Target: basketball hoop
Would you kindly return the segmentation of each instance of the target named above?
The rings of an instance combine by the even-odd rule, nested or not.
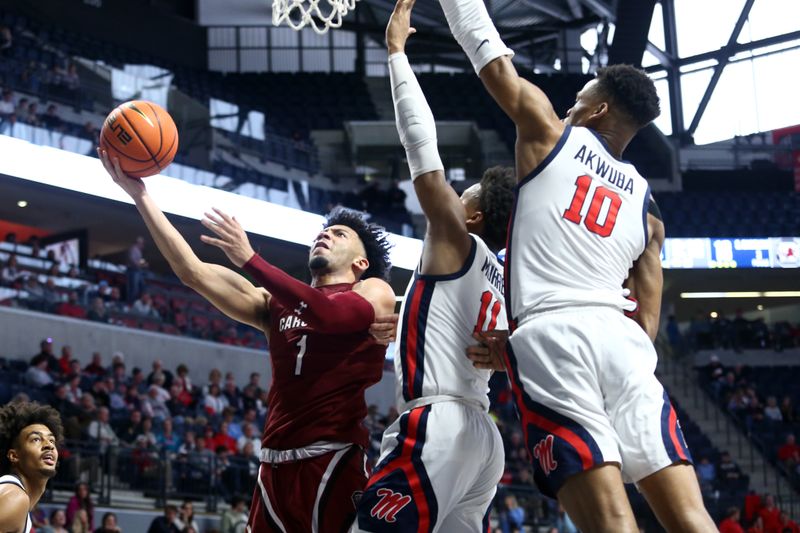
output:
[[[273,11],[272,18],[274,26],[279,26],[285,21],[289,27],[297,31],[309,25],[317,34],[326,34],[329,28],[337,28],[341,27],[343,17],[355,8],[356,0],[273,0],[272,7]],[[330,9],[327,16],[320,7],[321,3],[329,5]]]

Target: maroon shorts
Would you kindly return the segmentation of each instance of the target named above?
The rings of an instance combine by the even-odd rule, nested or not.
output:
[[[259,472],[258,482],[253,496],[248,523],[250,533],[293,533],[297,532],[336,533],[347,532],[355,519],[356,507],[369,476],[365,468],[365,454],[359,446],[353,445],[347,448],[300,461],[276,464],[262,463]]]

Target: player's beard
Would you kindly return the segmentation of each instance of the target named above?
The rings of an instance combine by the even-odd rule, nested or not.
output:
[[[329,259],[326,257],[317,255],[310,258],[308,266],[311,271],[319,271],[326,270],[330,263]]]

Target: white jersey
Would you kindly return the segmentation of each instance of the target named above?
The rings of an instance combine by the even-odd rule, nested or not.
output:
[[[395,359],[397,402],[399,411],[404,412],[413,400],[414,406],[425,404],[425,398],[445,395],[477,401],[487,411],[489,404],[487,393],[491,370],[476,370],[466,355],[466,348],[476,343],[471,334],[476,330],[508,330],[503,292],[503,268],[494,254],[478,236],[471,235],[473,241],[470,253],[461,271],[448,275],[421,275],[417,269],[407,288],[402,308]]]
[[[594,132],[586,128],[567,126],[560,140],[545,160],[518,184],[508,243],[506,262],[508,310],[511,319],[518,325],[532,314],[561,308],[591,305],[605,305],[627,310],[635,309],[635,304],[623,296],[622,285],[635,261],[644,251],[647,241],[647,214],[650,198],[649,184],[630,163],[618,160],[610,154],[603,140]]]
[[[16,476],[12,475],[4,475],[0,477],[0,485],[5,484],[12,484],[20,487],[23,491],[27,492],[24,486],[20,480]],[[30,533],[32,529],[32,522],[29,514],[27,514],[24,529],[21,531],[24,533]]]

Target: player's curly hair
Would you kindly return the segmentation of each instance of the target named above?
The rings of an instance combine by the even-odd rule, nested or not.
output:
[[[648,124],[660,115],[660,109],[659,98],[654,83],[644,71],[627,64],[619,64],[605,67],[597,70],[598,89],[619,106],[637,128],[641,128]]]
[[[34,424],[41,424],[47,427],[53,434],[58,442],[62,441],[64,432],[59,412],[48,405],[42,405],[36,402],[27,402],[15,401],[0,408],[0,474],[7,474],[10,470],[10,462],[7,456],[8,450],[14,447],[17,439],[24,428]]]
[[[389,259],[389,252],[392,246],[388,239],[386,230],[380,225],[367,222],[363,214],[358,211],[342,207],[336,207],[326,217],[325,228],[335,225],[344,225],[356,232],[364,247],[369,266],[360,279],[375,277],[388,281],[391,265]]]
[[[514,190],[516,183],[515,173],[513,167],[494,166],[485,171],[480,181],[479,208],[483,213],[484,219],[483,239],[490,248],[496,252],[505,247],[507,235],[510,213],[513,207],[514,197]]]

